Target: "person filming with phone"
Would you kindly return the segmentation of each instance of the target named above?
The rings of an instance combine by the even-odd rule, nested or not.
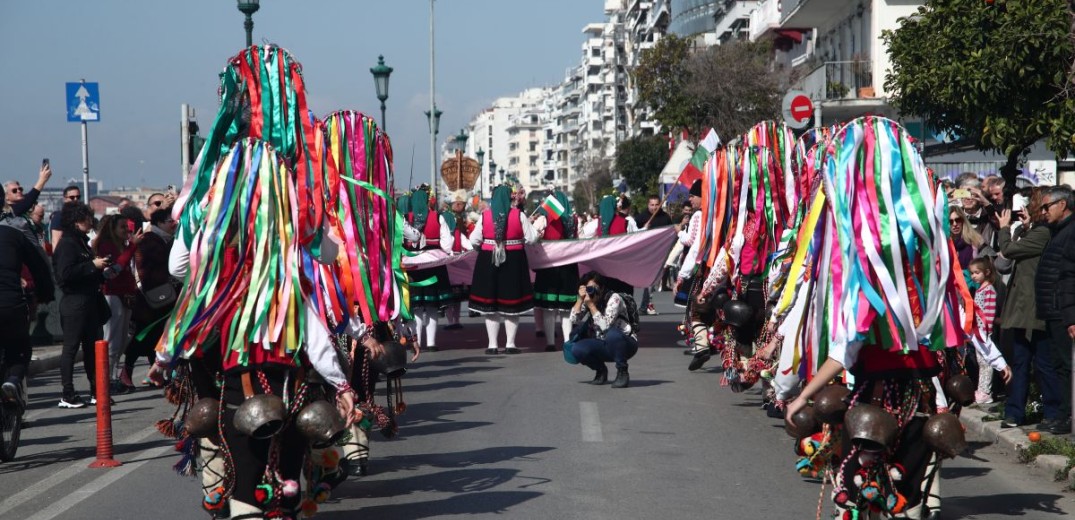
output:
[[[61,355],[61,375],[62,393],[59,408],[82,408],[87,404],[75,391],[73,383],[73,370],[76,354],[81,346],[84,354],[83,364],[89,381],[91,404],[95,404],[95,366],[94,343],[103,337],[103,326],[111,317],[109,306],[102,292],[102,283],[106,280],[104,271],[113,264],[112,258],[96,256],[90,246],[88,234],[94,227],[94,215],[90,207],[80,202],[69,202],[64,205],[61,216],[62,236],[55,248],[52,260],[56,280],[62,291],[60,305],[61,325],[63,332],[63,347]]]
[[[623,388],[629,386],[628,360],[636,354],[638,349],[637,331],[633,325],[626,305],[620,294],[609,290],[604,276],[592,271],[581,276],[577,301],[572,309],[570,318],[574,331],[572,336],[576,338],[571,347],[571,353],[578,362],[594,370],[596,375],[590,384],[602,385],[608,382],[608,371],[605,362],[615,362],[618,374],[612,384],[612,388]]]

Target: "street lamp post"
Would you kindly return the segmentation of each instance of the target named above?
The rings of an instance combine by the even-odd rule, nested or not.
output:
[[[385,103],[389,96],[389,78],[394,69],[385,65],[384,59],[383,55],[379,55],[377,65],[369,70],[374,78],[375,83],[376,95],[380,102],[381,116],[381,127],[382,131],[387,132],[385,118],[386,105]]]
[[[434,106],[432,113],[429,110],[424,112],[428,119],[431,136],[431,161],[433,168],[430,187],[434,196],[436,194],[438,183],[436,179],[436,142],[439,131],[439,124],[443,112]]]
[[[252,15],[259,10],[259,0],[237,0],[238,10],[245,14],[245,20],[244,25],[246,36],[246,47],[248,48],[252,46],[252,32],[254,24],[253,25]]]
[[[480,184],[479,186],[480,190],[481,198],[484,198],[484,173],[483,169],[484,163],[484,157],[485,153],[483,149],[479,148],[476,154],[479,166],[479,176]]]
[[[490,171],[489,169],[490,177],[490,182],[491,186],[495,186],[495,177],[497,165],[495,161],[491,156],[489,161]],[[492,192],[492,187],[491,190]]]
[[[435,40],[434,23],[434,0],[430,0],[429,4],[430,8],[430,71],[430,112],[436,112],[437,123],[439,124],[439,118],[440,112],[436,109],[435,100],[435,48],[434,44]],[[436,180],[437,169],[436,156],[436,146],[437,132],[433,131],[433,123],[431,119],[431,188],[435,197],[437,189],[436,188],[438,184]]]

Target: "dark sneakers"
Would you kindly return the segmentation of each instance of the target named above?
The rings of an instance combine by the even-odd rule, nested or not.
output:
[[[2,393],[4,401],[15,403],[19,410],[25,410],[26,406],[25,400],[17,383],[8,381],[4,383],[0,389],[0,393]]]
[[[438,352],[439,350],[438,346],[433,345],[429,345],[421,349],[427,352]]]
[[[75,409],[82,408],[86,406],[86,404],[78,394],[71,394],[73,395],[63,396],[59,402],[57,407],[64,408]]]
[[[1065,420],[1056,420],[1046,431],[1055,435],[1063,435],[1072,433],[1072,422],[1070,418]]]

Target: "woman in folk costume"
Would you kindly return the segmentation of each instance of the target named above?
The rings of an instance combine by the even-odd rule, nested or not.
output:
[[[458,254],[473,250],[469,238],[473,225],[468,218],[466,209],[467,203],[467,192],[461,189],[452,193],[450,211],[443,213],[442,215],[453,237],[451,254]],[[452,300],[445,312],[448,323],[445,330],[454,330],[462,328],[460,321],[461,305],[467,298],[468,288],[462,284],[452,285]]]
[[[436,339],[439,311],[447,307],[452,301],[451,286],[446,265],[411,271],[408,274],[411,281],[410,292],[411,309],[414,314],[419,344],[423,349],[434,352],[438,350]],[[410,212],[406,214],[407,223],[423,234],[417,242],[407,242],[407,248],[413,251],[438,250],[451,254],[453,248],[454,236],[443,215],[436,211],[436,198],[430,196],[429,186],[422,185],[411,194]]]
[[[317,130],[307,108],[301,66],[279,46],[267,45],[248,48],[230,60],[221,78],[221,108],[174,211],[182,225],[169,260],[171,273],[184,276],[187,281],[165,330],[151,377],[159,380],[162,373],[183,359],[193,381],[217,380],[220,386],[195,390],[195,384],[181,385],[183,420],[161,428],[179,436],[187,447],[198,437],[203,460],[220,456],[224,463],[219,486],[205,490],[203,507],[217,515],[227,506],[231,519],[308,516],[317,507],[308,493],[305,500],[300,485],[308,466],[305,462],[310,445],[331,440],[315,433],[312,424],[338,435],[354,418],[355,393],[349,386],[329,336],[329,316],[335,313],[322,296],[330,290],[316,273],[325,247],[323,230],[330,220],[326,215],[326,172]],[[317,397],[321,389],[308,383],[307,372],[314,369],[335,391],[336,407]],[[367,337],[371,349],[384,350]]]
[[[522,353],[515,343],[519,322],[518,316],[531,310],[534,306],[532,285],[530,279],[530,271],[524,246],[535,243],[539,237],[526,215],[513,204],[511,187],[502,184],[493,190],[489,209],[485,209],[469,237],[472,244],[480,247],[474,270],[469,299],[470,309],[484,315],[489,344],[485,354],[494,355],[498,353],[498,336],[501,323],[505,325],[506,345],[504,352],[511,354]]]
[[[887,517],[923,519],[939,517],[939,460],[957,456],[966,446],[963,430],[952,410],[973,402],[973,385],[945,348],[960,345],[973,322],[961,318],[959,308],[968,305],[969,296],[946,226],[947,200],[926,168],[906,133],[895,121],[868,116],[848,123],[829,142],[823,170],[830,239],[823,244],[818,279],[803,286],[816,293],[802,319],[802,362],[810,378],[802,393],[787,406],[786,421],[798,437],[811,435],[818,418],[832,425],[823,431],[827,444],[844,447],[833,458],[837,462],[823,471],[827,482],[833,482],[837,518],[844,520]],[[838,383],[830,385],[845,369],[855,377],[850,393]]]
[[[597,237],[610,237],[638,231],[638,228],[632,216],[622,214],[622,209],[629,208],[629,202],[624,206],[624,199],[607,194],[599,203],[599,225],[597,231]],[[608,291],[618,293],[633,294],[633,287],[625,282],[607,273],[602,273],[605,277],[605,287]]]
[[[689,192],[689,203],[694,211],[691,215],[687,227],[679,232],[678,241],[686,250],[677,277],[674,302],[677,306],[689,307],[687,314],[687,322],[690,347],[683,352],[687,355],[710,355],[709,327],[716,318],[712,307],[691,302],[692,296],[696,298],[701,285],[695,283],[696,271],[701,254],[700,249],[702,242],[701,236],[703,226],[701,206],[702,200],[702,179],[693,182]]]
[[[535,271],[534,292],[535,305],[543,311],[543,328],[546,332],[546,351],[556,351],[556,324],[558,320],[565,341],[569,338],[571,330],[570,312],[577,298],[579,275],[577,262]],[[556,203],[548,201],[536,210],[533,224],[536,232],[541,236],[543,241],[568,240],[576,238],[576,224],[573,209],[566,195],[557,190],[552,196]]]

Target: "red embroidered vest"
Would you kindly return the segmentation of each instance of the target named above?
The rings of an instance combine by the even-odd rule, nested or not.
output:
[[[524,235],[522,225],[520,221],[520,211],[516,208],[512,208],[507,217],[507,224],[505,240],[505,249],[509,251],[516,250],[522,250],[524,245]],[[492,211],[487,209],[483,213],[482,219],[483,229],[482,228],[483,241],[481,246],[482,250],[490,251],[494,250],[495,240],[495,226],[492,215]]]
[[[562,219],[557,219],[553,220],[548,220],[543,235],[543,240],[559,240],[565,238],[565,231]]]

